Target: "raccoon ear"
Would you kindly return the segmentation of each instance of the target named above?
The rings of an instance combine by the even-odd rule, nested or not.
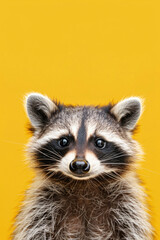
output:
[[[117,104],[112,107],[111,112],[116,118],[118,122],[119,122],[121,126],[125,128],[126,130],[131,131],[133,130],[142,112],[142,99],[137,97],[129,97],[131,98],[127,98],[117,103]]]
[[[57,105],[48,98],[48,97],[38,93],[31,93],[26,96],[25,106],[27,114],[30,120],[31,124],[35,129],[40,128],[41,128],[48,122],[50,118],[52,113],[57,109]]]

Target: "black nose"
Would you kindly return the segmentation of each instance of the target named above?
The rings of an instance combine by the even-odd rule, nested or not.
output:
[[[73,173],[78,174],[83,174],[88,172],[90,168],[89,162],[85,160],[73,160],[70,164],[70,169]]]

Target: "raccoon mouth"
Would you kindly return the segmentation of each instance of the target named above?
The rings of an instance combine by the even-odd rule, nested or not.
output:
[[[71,175],[78,178],[84,178],[82,179],[89,177],[91,175],[87,174],[74,174],[72,173]]]
[[[85,173],[81,174],[75,173],[77,174],[75,174],[71,172],[67,172],[66,175],[77,180],[84,180],[92,177],[91,176],[88,172],[88,175],[87,173],[83,174]]]

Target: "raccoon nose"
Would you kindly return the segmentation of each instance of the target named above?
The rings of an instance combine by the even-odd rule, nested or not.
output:
[[[74,160],[70,163],[70,170],[74,173],[79,174],[83,174],[88,172],[90,168],[89,162],[85,160],[76,160],[78,159]]]

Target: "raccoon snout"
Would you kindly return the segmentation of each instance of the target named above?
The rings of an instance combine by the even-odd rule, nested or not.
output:
[[[76,159],[71,162],[69,167],[70,167],[71,172],[75,173],[76,174],[84,174],[88,172],[90,168],[90,165],[88,161],[84,160],[78,160]]]

